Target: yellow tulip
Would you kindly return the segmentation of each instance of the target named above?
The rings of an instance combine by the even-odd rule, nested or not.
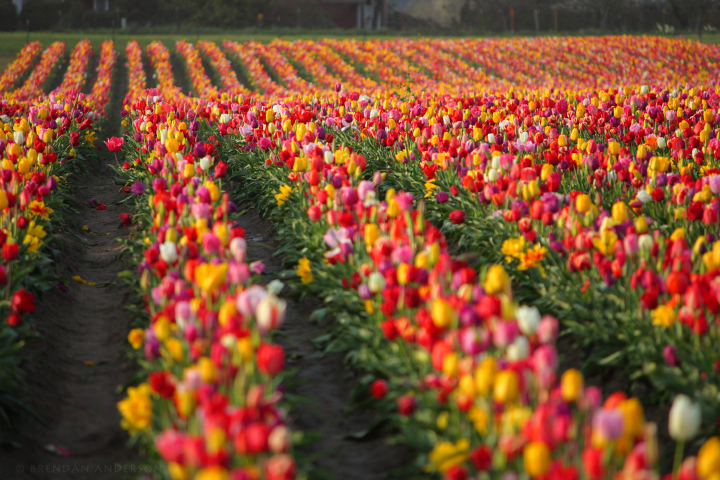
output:
[[[493,397],[496,402],[506,404],[516,401],[519,395],[519,379],[517,373],[512,370],[503,370],[496,375],[493,388]]]
[[[198,368],[200,375],[204,382],[209,383],[214,383],[217,378],[217,370],[214,363],[210,358],[206,357],[202,357],[197,361]]]
[[[128,335],[128,340],[132,347],[136,350],[140,348],[144,342],[145,334],[144,330],[139,328],[134,328],[136,329],[132,329]]]
[[[364,240],[367,247],[372,247],[380,236],[379,227],[375,224],[369,223],[364,225]]]
[[[528,475],[532,478],[536,478],[545,475],[550,470],[551,460],[551,452],[548,446],[543,442],[532,442],[526,445],[523,453],[524,467]]]
[[[487,273],[486,279],[484,284],[484,288],[487,294],[494,295],[506,291],[510,284],[510,279],[504,268],[500,265],[492,265],[489,269]]]
[[[442,329],[448,328],[454,320],[454,311],[448,302],[443,299],[434,299],[431,304],[431,317],[435,326]]]
[[[645,423],[644,414],[642,405],[638,399],[634,397],[621,401],[617,408],[622,413],[624,420],[624,430],[623,435],[628,436],[633,439],[639,438],[643,434]]]
[[[216,291],[219,287],[225,283],[226,276],[228,268],[228,264],[224,263],[217,265],[206,263],[204,263],[195,268],[195,279],[198,285],[205,293],[210,294]]]
[[[698,453],[697,459],[696,470],[698,476],[703,479],[708,479],[711,475],[720,473],[720,438],[716,436],[711,437],[703,444]]]
[[[488,396],[492,389],[497,369],[495,361],[493,357],[487,356],[482,361],[479,366],[475,369],[474,376],[474,387],[481,396]]]
[[[563,374],[561,378],[561,395],[563,399],[569,402],[577,401],[583,389],[583,376],[577,369],[568,369]]]
[[[576,209],[581,213],[587,213],[591,209],[592,205],[591,199],[590,199],[589,195],[585,194],[581,194],[576,197],[575,204]]]

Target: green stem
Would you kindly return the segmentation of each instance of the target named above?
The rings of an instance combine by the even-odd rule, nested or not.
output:
[[[679,470],[682,460],[684,449],[684,441],[677,441],[676,446],[675,455],[673,467],[673,480],[678,480],[678,474]]]

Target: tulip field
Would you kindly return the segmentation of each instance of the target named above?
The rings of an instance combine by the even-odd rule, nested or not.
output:
[[[320,307],[310,316],[322,325],[321,349],[342,353],[345,367],[354,374],[353,398],[383,421],[385,440],[409,452],[401,478],[464,480],[720,479],[720,262],[720,47],[678,37],[338,39],[161,43],[28,43],[0,76],[0,229],[3,326],[0,342],[0,381],[22,384],[19,348],[31,330],[41,294],[58,286],[42,277],[79,214],[70,199],[80,171],[105,168],[133,213],[120,213],[123,252],[130,266],[119,274],[139,306],[124,347],[136,373],[123,390],[115,413],[131,445],[157,467],[149,478],[181,480],[283,480],[319,478],[295,418],[294,370],[286,366],[285,331],[299,302],[312,297]],[[267,271],[267,259],[253,258],[255,233],[240,227],[250,211],[271,227],[277,271]],[[91,208],[102,213],[108,206],[94,199]],[[324,398],[309,399],[321,410]]]

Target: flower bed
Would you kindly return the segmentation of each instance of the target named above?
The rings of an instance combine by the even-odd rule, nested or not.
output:
[[[118,404],[125,428],[159,454],[171,478],[264,478],[275,480],[294,478],[295,469],[289,432],[279,403],[282,394],[278,387],[283,378],[284,354],[282,347],[272,344],[272,331],[282,325],[286,304],[275,295],[283,284],[260,285],[258,276],[264,268],[262,263],[247,260],[244,232],[232,219],[236,208],[222,188],[227,165],[217,157],[217,143],[206,121],[218,119],[209,109],[185,109],[149,95],[150,105],[142,99],[127,105],[127,136],[114,145],[127,144],[127,163],[117,172],[127,180],[137,198],[135,220],[140,227],[136,241],[127,245],[138,264],[138,291],[145,299],[148,316],[141,327],[131,330],[128,340],[137,351],[143,384],[128,388],[128,396]]]
[[[62,42],[54,42],[43,52],[37,65],[23,85],[12,93],[5,94],[5,97],[14,100],[12,101],[29,102],[42,98],[45,88],[53,72],[59,64],[59,60],[65,51],[65,44]]]
[[[94,148],[85,139],[94,136],[90,108],[75,95],[69,95],[62,98],[46,99],[27,104],[13,103],[0,95],[0,246],[2,253],[0,260],[0,314],[4,320],[0,332],[0,368],[3,373],[0,377],[0,390],[3,394],[0,406],[4,420],[2,428],[15,419],[22,404],[16,397],[18,388],[22,381],[21,360],[17,352],[24,344],[27,338],[35,335],[32,323],[26,320],[27,315],[34,311],[36,296],[52,288],[58,288],[60,280],[53,271],[58,245],[57,232],[69,228],[66,217],[67,181],[74,172],[84,169],[85,160],[94,154]]]
[[[81,91],[85,83],[87,75],[87,68],[92,52],[92,45],[89,40],[85,39],[79,42],[74,48],[70,58],[68,67],[64,75],[62,83],[50,93],[54,95],[63,94]]]
[[[243,183],[243,199],[256,199],[262,212],[278,223],[283,253],[297,264],[298,288],[325,298],[327,315],[337,319],[335,348],[349,350],[348,359],[379,377],[365,379],[365,388],[393,414],[400,431],[398,439],[417,448],[427,471],[440,471],[447,478],[466,478],[474,475],[527,474],[534,478],[595,478],[652,478],[657,459],[653,425],[645,425],[640,401],[615,392],[603,402],[600,390],[586,387],[578,370],[557,371],[558,357],[554,344],[560,323],[552,316],[542,316],[535,307],[518,306],[510,287],[510,277],[500,264],[485,265],[479,270],[470,266],[466,258],[450,256],[443,234],[424,218],[431,201],[416,204],[413,195],[388,189],[380,196],[381,186],[397,173],[374,172],[370,161],[347,147],[332,148],[340,142],[311,121],[295,123],[296,128],[277,138],[278,150],[258,135],[281,130],[285,120],[275,119],[254,129],[255,138],[247,138],[248,154],[239,154],[227,149],[231,168]],[[701,421],[699,407],[679,396],[671,416],[671,435],[682,442],[697,434]],[[240,110],[256,111],[252,117],[273,119],[268,105],[246,103]],[[454,224],[464,223],[465,213],[457,209],[448,215]],[[529,252],[522,249],[517,253],[542,259],[542,247]],[[683,472],[695,469],[694,457],[683,463]],[[230,137],[223,147],[239,141]],[[510,245],[501,254],[511,256]],[[298,104],[283,106],[289,111]]]
[[[27,71],[33,63],[42,48],[40,42],[36,41],[27,44],[18,54],[18,57],[5,70],[0,78],[0,94],[11,90],[16,86],[20,79]]]

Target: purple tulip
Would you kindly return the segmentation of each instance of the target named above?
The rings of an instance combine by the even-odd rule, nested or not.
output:
[[[601,409],[596,411],[593,417],[593,429],[599,431],[604,438],[611,441],[621,437],[624,429],[624,419],[622,413],[616,410],[611,410]]]
[[[663,351],[663,355],[668,365],[675,367],[679,366],[679,361],[676,348],[674,345],[666,345]]]

